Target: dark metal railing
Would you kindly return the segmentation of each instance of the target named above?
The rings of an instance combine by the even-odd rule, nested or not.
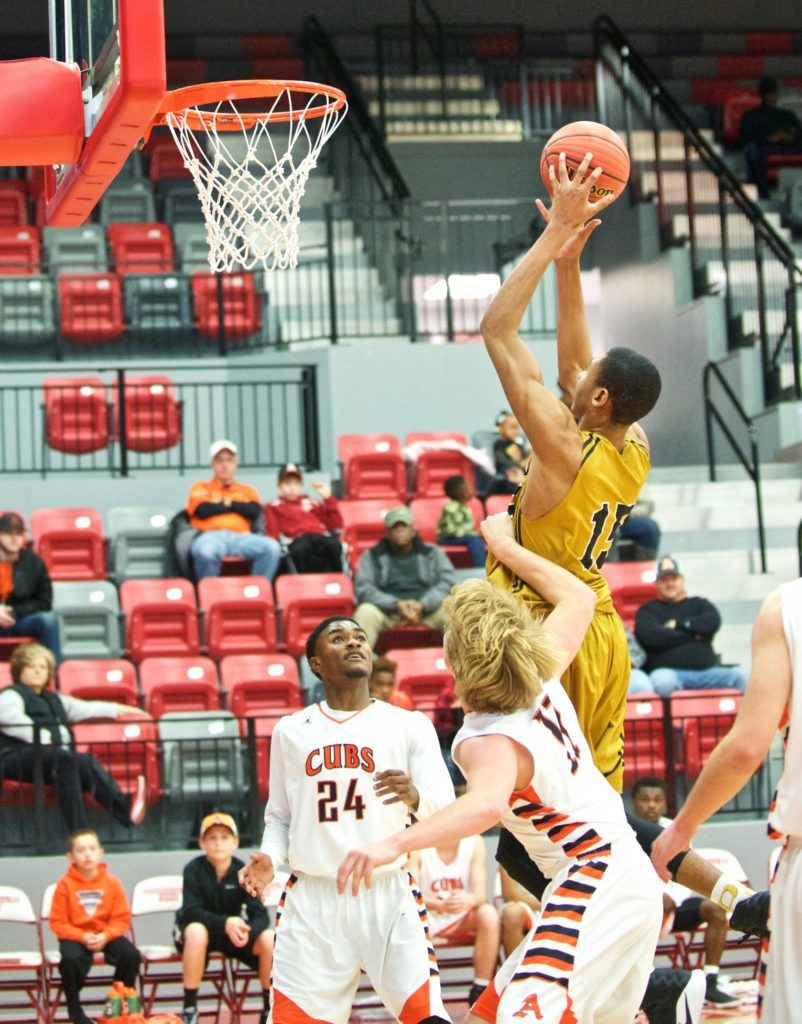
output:
[[[710,481],[715,482],[717,476],[714,437],[714,423],[718,426],[744,469],[754,484],[755,492],[758,543],[762,573],[768,572],[767,561],[764,516],[760,483],[760,463],[757,431],[753,420],[745,411],[734,391],[716,364],[708,361],[703,372],[703,386],[707,449]],[[729,400],[731,409],[748,433],[749,455],[745,452],[733,432],[731,424],[732,418],[722,414],[711,396],[711,376],[715,378]]]
[[[697,294],[720,293],[726,306],[729,348],[758,344],[761,356],[764,400],[768,405],[787,398],[802,398],[802,371],[800,357],[798,285],[801,280],[792,249],[766,217],[710,143],[610,19],[604,15],[594,23],[598,119],[625,135],[633,162],[632,201],[654,198],[665,244],[688,242]]]
[[[802,520],[800,520],[797,531],[798,566],[799,574],[802,577]]]
[[[31,384],[31,371],[5,370],[0,385],[0,472],[31,473],[98,471],[126,476],[131,471],[161,470],[182,471],[208,467],[208,447],[216,437],[237,437],[241,464],[250,468],[273,468],[290,461],[319,469],[320,453],[316,366],[309,364],[263,364],[239,367],[235,364],[213,368],[170,364],[167,373],[148,374],[139,369],[83,367],[80,375],[52,377]]]

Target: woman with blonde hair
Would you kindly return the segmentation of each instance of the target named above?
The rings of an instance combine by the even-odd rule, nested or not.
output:
[[[661,886],[627,822],[621,800],[594,765],[575,712],[559,680],[581,643],[595,611],[595,594],[575,576],[515,543],[510,519],[504,514],[487,520],[481,529],[491,551],[521,580],[535,587],[554,608],[541,622],[513,594],[497,590],[484,580],[469,580],[454,588],[446,603],[445,655],[454,673],[456,691],[466,711],[464,725],[453,741],[452,754],[467,780],[467,792],[447,808],[375,845],[350,852],[337,873],[339,890],[357,892],[362,879],[369,887],[374,869],[406,852],[440,845],[485,831],[499,821],[519,839],[531,859],[551,881],[544,894],[542,918],[471,1009],[474,1017],[511,1024],[521,1017],[554,1024],[570,1021],[586,1024],[627,1024],[635,1018],[650,973],[662,915]]]
[[[109,701],[87,701],[56,692],[50,685],[55,675],[55,659],[50,650],[36,643],[19,645],[13,652],[10,663],[12,685],[0,691],[0,778],[29,783],[34,780],[34,769],[37,752],[34,746],[35,727],[39,726],[40,752],[44,782],[54,786],[60,810],[69,833],[88,824],[83,793],[89,793],[122,825],[140,825],[145,813],[145,779],[138,775],[134,795],[126,795],[94,756],[73,750],[70,724],[93,718],[148,717],[139,708]]]

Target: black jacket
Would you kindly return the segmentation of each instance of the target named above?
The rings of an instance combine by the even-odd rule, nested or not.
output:
[[[718,659],[711,642],[721,623],[719,612],[711,602],[701,597],[687,597],[680,602],[649,601],[639,608],[635,621],[635,635],[648,656],[643,668],[648,672],[661,667],[680,669],[702,670],[718,665]],[[664,623],[675,619],[676,626],[669,628]]]
[[[13,589],[8,602],[12,609],[17,620],[36,612],[48,611],[52,610],[52,585],[47,568],[42,558],[26,549],[20,551],[18,559],[13,565],[12,575]]]
[[[269,917],[266,909],[258,899],[249,895],[240,886],[236,876],[245,863],[233,856],[229,872],[218,882],[215,869],[204,854],[195,858],[186,865],[183,872],[183,890],[182,905],[176,913],[176,925],[180,929],[193,922],[199,922],[207,928],[210,934],[220,935],[224,932],[226,918],[240,916],[242,905],[246,906],[247,918],[253,939],[269,925]]]

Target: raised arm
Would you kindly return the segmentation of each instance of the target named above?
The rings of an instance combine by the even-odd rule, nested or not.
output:
[[[490,551],[516,575],[530,585],[554,607],[544,622],[566,655],[558,674],[562,673],[575,657],[593,617],[596,605],[596,595],[590,588],[566,570],[520,545],[515,539],[511,519],[505,512],[487,518],[481,525],[481,531]]]

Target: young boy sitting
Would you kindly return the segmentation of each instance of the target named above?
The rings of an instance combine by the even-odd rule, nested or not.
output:
[[[185,1024],[198,1024],[197,996],[209,953],[218,952],[239,960],[259,973],[264,1007],[259,1024],[266,1024],[270,1006],[270,978],[272,962],[273,938],[266,909],[257,898],[249,896],[240,886],[236,875],[245,863],[233,855],[239,845],[238,831],[234,818],[225,813],[215,812],[205,817],[201,823],[199,845],[204,853],[188,863],[183,872],[183,902],[176,915],[176,948],[182,953],[184,996],[182,1019]]]
[[[130,928],[131,912],[123,887],[118,879],[108,874],[107,866],[102,860],[104,853],[96,833],[90,829],[82,828],[69,836],[67,857],[71,867],[57,883],[53,898],[50,919],[50,927],[58,939],[61,957],[59,968],[69,1017],[73,1024],[95,1024],[81,1008],[80,993],[93,962],[94,954],[102,952],[106,962],[115,966],[114,980],[120,980],[128,987],[135,987],[140,963],[140,952],[124,934]]]
[[[449,501],[444,505],[438,524],[438,541],[439,545],[467,547],[474,566],[484,566],[486,558],[486,551],[484,543],[478,532],[473,513],[468,503],[473,496],[471,485],[464,477],[458,475],[447,478],[443,486]]]

